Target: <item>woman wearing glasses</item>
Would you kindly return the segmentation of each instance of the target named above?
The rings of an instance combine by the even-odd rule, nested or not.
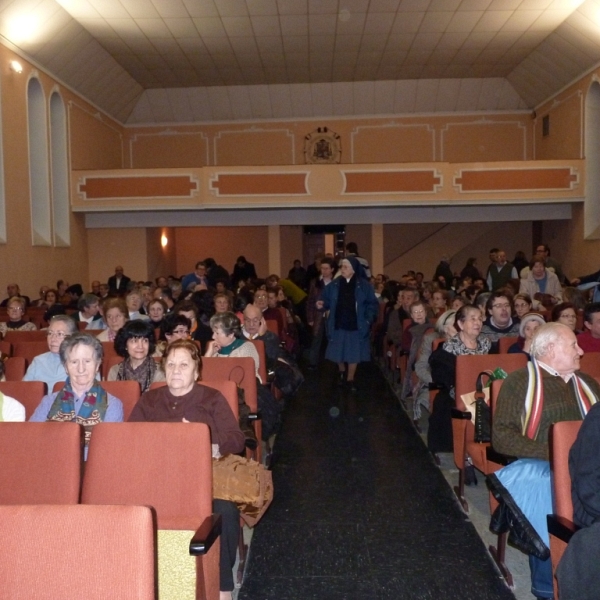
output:
[[[24,331],[35,330],[37,329],[34,323],[25,321],[23,318],[26,311],[26,301],[23,297],[17,296],[13,296],[8,300],[7,307],[8,321],[4,322],[0,322],[0,333],[3,337],[7,331],[16,330]]]
[[[64,339],[75,333],[77,327],[75,322],[71,317],[64,315],[57,315],[51,318],[47,333],[47,340],[49,351],[35,357],[26,372],[23,381],[42,381],[46,383],[48,391],[52,391],[55,383],[66,380],[67,374],[59,355],[60,346]]]

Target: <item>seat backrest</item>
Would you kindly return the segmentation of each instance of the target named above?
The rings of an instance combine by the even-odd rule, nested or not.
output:
[[[239,418],[239,411],[237,389],[236,382],[223,380],[219,381],[211,380],[203,380],[199,383],[217,390],[222,393],[231,409],[236,420]],[[150,386],[150,390],[165,386],[166,382],[163,381],[159,382],[153,382]],[[124,418],[125,422],[128,418]]]
[[[20,341],[12,343],[12,355],[24,357],[28,365],[29,365],[36,356],[43,354],[49,351],[47,341]]]
[[[131,412],[141,396],[141,390],[139,382],[130,380],[128,381],[99,381],[100,384],[103,389],[121,401],[123,406],[123,420],[127,421]],[[53,392],[59,391],[64,387],[64,382],[56,382],[53,388]]]
[[[243,388],[245,393],[245,402],[253,413],[258,411],[257,391],[254,360],[250,357],[203,357],[202,379],[211,380],[230,380],[235,382]]]
[[[266,322],[267,329],[278,336],[280,336],[280,333],[278,323],[276,320],[268,319],[264,322]]]
[[[154,531],[151,508],[141,506],[98,506],[64,505],[20,506],[0,506],[0,580],[2,584],[2,596],[16,600],[31,598],[107,598],[114,600],[153,600],[155,589],[155,554]],[[78,566],[65,573],[67,565]]]
[[[494,415],[497,401],[500,390],[504,380],[500,379],[498,380],[494,380],[491,385],[490,396],[490,408],[492,416]]]
[[[25,358],[18,356],[8,358],[5,362],[5,377],[7,381],[21,381],[25,375],[26,369],[26,362]]]
[[[573,518],[573,509],[571,493],[571,481],[568,462],[570,450],[577,437],[582,421],[563,421],[551,425],[549,432],[550,454],[550,464],[553,475],[552,479],[554,506],[555,513],[570,520]]]
[[[208,426],[202,423],[133,422],[129,423],[100,423],[94,427],[94,434],[90,442],[82,491],[82,504],[130,504],[151,506],[156,510],[158,529],[196,529],[212,512],[212,453]]]
[[[498,346],[498,351],[500,354],[504,354],[508,352],[508,350],[512,345],[518,341],[518,336],[507,336],[499,338]]]
[[[481,371],[490,370],[500,367],[508,373],[516,370],[525,367],[527,363],[527,356],[521,352],[517,354],[471,355],[463,355],[457,356],[455,381],[456,391],[456,406],[460,409],[464,409],[464,405],[461,399],[461,395],[471,392],[475,390],[477,376]]]
[[[438,347],[446,341],[446,339],[444,338],[437,338],[433,340],[432,345],[432,351],[438,350],[437,349]]]
[[[106,358],[113,356],[118,356],[118,355],[114,347],[114,342],[106,341],[105,343],[103,340],[102,344],[104,356],[104,359],[108,359]]]
[[[587,352],[580,358],[580,371],[593,377],[600,377],[600,352]]]
[[[268,378],[266,362],[266,354],[264,342],[262,340],[258,340],[248,340],[256,347],[259,357],[259,365],[258,374],[260,379],[263,384],[267,383]]]
[[[115,354],[113,355],[104,356],[102,363],[101,370],[102,379],[105,380],[107,379],[110,369],[115,365],[121,363],[124,359],[120,356]]]
[[[42,398],[47,394],[47,386],[45,382],[37,381],[6,381],[0,383],[0,392],[19,401],[25,407],[26,415],[26,419],[29,419],[41,402]]]
[[[14,330],[8,330],[5,334],[3,339],[9,342],[14,345],[16,342],[35,341],[46,341],[47,337],[47,332],[43,330],[26,331]],[[47,352],[47,346],[46,349]]]
[[[82,428],[77,424],[70,422],[63,423],[51,422],[38,423],[20,422],[1,422],[0,428],[0,504],[77,504],[79,500],[80,480],[82,453]]]
[[[0,342],[0,353],[1,353],[8,356],[12,356],[12,344],[9,342],[3,340],[1,341]]]

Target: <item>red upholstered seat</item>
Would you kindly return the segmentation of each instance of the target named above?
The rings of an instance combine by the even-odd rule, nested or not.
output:
[[[25,407],[26,415],[26,420],[30,418],[40,403],[42,399],[47,393],[47,386],[45,382],[37,381],[6,381],[0,383],[0,392],[19,401]]]
[[[86,598],[104,598],[114,600],[155,600],[154,529],[151,509],[143,506],[17,505],[0,507],[0,567],[1,595],[12,600]]]

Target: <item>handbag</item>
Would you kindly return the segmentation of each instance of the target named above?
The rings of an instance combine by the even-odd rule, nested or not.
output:
[[[213,459],[213,498],[234,502],[240,511],[242,517],[248,526],[253,527],[261,518],[273,500],[273,490],[272,473],[261,464],[253,460],[230,454],[217,459]]]
[[[477,443],[487,443],[491,442],[491,410],[489,406],[489,387],[492,381],[498,379],[505,379],[508,375],[502,368],[497,368],[493,371],[487,370],[479,373],[476,380],[476,391],[461,395],[461,398],[465,406],[467,411],[471,413],[471,421],[475,427],[474,440]],[[484,376],[488,378],[484,386],[483,380]]]
[[[304,377],[301,371],[296,366],[285,361],[279,358],[274,370],[274,381],[275,385],[281,392],[284,396],[289,397],[294,395],[304,381]]]

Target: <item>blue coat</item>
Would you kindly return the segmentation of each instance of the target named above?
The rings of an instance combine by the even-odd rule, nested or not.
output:
[[[358,330],[362,338],[369,338],[371,325],[377,317],[379,309],[379,303],[374,293],[373,287],[366,279],[358,278],[356,282],[355,295],[356,299],[357,321]],[[340,288],[341,278],[336,278],[329,285],[325,286],[321,294],[321,299],[324,303],[323,311],[329,310],[329,315],[327,319],[327,337],[331,340],[335,327],[335,317]]]

